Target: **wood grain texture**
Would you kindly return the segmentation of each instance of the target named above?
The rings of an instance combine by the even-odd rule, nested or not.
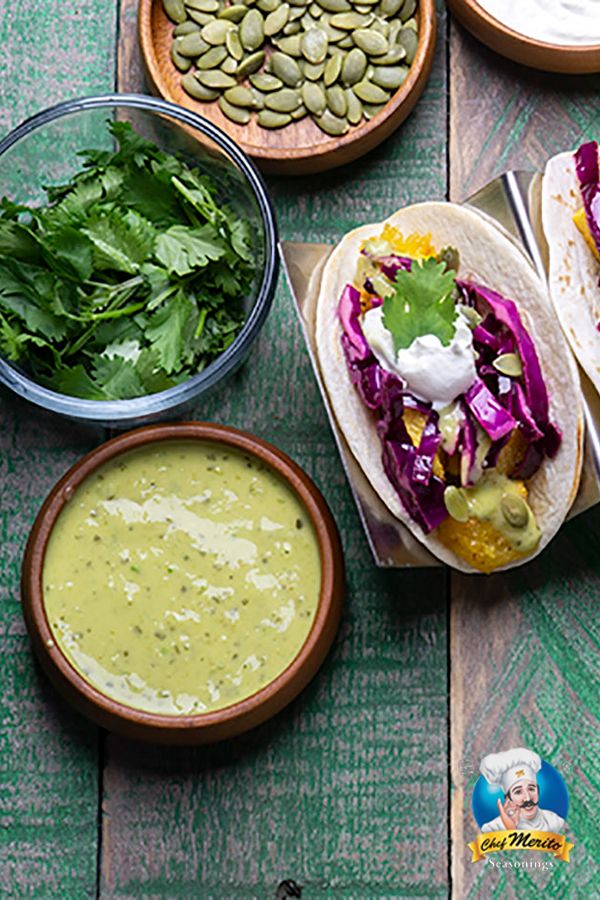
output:
[[[560,76],[535,71],[502,58],[480,44],[453,21],[451,25],[450,120],[450,199],[461,202],[510,167],[531,170],[541,168],[548,157],[576,145],[578,141],[598,136],[600,105],[598,92],[600,76]]]
[[[97,730],[68,709],[55,694],[33,662],[19,603],[19,578],[22,553],[31,524],[48,489],[67,467],[100,439],[101,433],[83,430],[46,416],[3,391],[0,395],[0,530],[2,549],[0,564],[0,681],[2,685],[0,759],[0,896],[5,897],[53,897],[78,898],[95,896],[98,798],[97,769]],[[83,0],[74,7],[50,0],[42,4],[29,0],[15,4],[0,0],[0,133],[4,133],[41,108],[76,95],[111,90],[114,78],[114,9],[100,0]],[[0,195],[4,192],[0,170]]]
[[[307,898],[441,897],[447,895],[446,698],[445,572],[381,572],[374,568],[327,424],[286,286],[281,278],[272,314],[246,366],[213,396],[196,407],[194,415],[246,428],[280,446],[305,468],[322,490],[340,526],[348,569],[348,588],[342,628],[334,650],[312,684],[289,709],[245,738],[212,748],[176,752],[140,747],[109,736],[107,745],[102,854],[102,897],[173,896],[271,898],[280,879],[294,878],[304,885]],[[377,219],[406,202],[445,195],[445,48],[441,42],[431,82],[417,110],[393,138],[349,168],[302,181],[269,180],[283,238],[330,242],[358,223]],[[127,54],[131,45],[126,2],[120,42]]]
[[[458,898],[498,896],[516,898],[593,896],[599,885],[598,864],[592,853],[599,839],[594,813],[600,784],[598,761],[598,684],[599,622],[597,609],[600,581],[597,550],[600,533],[600,515],[596,508],[568,524],[538,560],[508,575],[482,579],[452,576],[451,661],[452,893]],[[454,25],[451,30],[450,179],[452,198],[462,200],[507,168],[541,168],[547,157],[597,135],[600,124],[599,78],[548,77],[497,58]],[[472,864],[467,844],[478,831],[471,809],[471,794],[483,755],[514,746],[530,746],[564,775],[571,801],[566,832],[575,845],[570,865],[554,862],[551,869],[500,869],[484,863]],[[533,863],[538,854],[518,854],[519,861]],[[514,863],[517,854],[503,854]]]

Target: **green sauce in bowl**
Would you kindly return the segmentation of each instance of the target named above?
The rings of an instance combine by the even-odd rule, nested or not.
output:
[[[71,664],[98,690],[128,707],[166,715],[195,715],[228,707],[258,692],[287,668],[305,643],[315,618],[321,587],[321,564],[318,539],[305,507],[283,478],[257,458],[221,444],[197,441],[160,441],[121,455],[96,470],[80,485],[58,516],[46,549],[43,571],[43,601],[53,637]]]

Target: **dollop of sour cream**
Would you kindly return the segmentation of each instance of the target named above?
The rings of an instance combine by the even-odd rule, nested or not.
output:
[[[446,405],[468,389],[476,378],[475,357],[471,330],[460,310],[455,322],[455,333],[449,345],[444,347],[437,336],[430,334],[415,338],[408,348],[395,352],[392,335],[383,323],[383,307],[377,307],[366,312],[362,321],[363,333],[379,364],[387,371],[397,375],[405,380],[410,391],[418,398],[431,403],[437,409]]]
[[[478,0],[479,5],[495,18],[513,30],[527,37],[557,45],[592,45],[600,43],[600,0]]]

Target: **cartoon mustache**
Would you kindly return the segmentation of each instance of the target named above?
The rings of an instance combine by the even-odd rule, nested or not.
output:
[[[526,800],[528,801],[524,801],[521,805],[517,805],[519,809],[530,809],[538,805],[537,804],[537,803],[531,800]]]

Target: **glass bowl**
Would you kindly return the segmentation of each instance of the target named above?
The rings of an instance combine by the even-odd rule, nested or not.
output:
[[[141,134],[166,152],[180,155],[190,164],[209,172],[218,185],[221,199],[249,221],[257,273],[250,296],[245,298],[246,318],[241,330],[230,346],[200,372],[180,384],[157,393],[131,399],[107,400],[88,400],[59,393],[40,385],[21,367],[0,357],[0,382],[20,396],[41,407],[79,421],[119,428],[131,427],[179,415],[193,399],[212,389],[244,361],[264,322],[274,295],[278,271],[277,234],[274,212],[263,181],[255,166],[234,141],[208,120],[172,103],[142,95],[114,94],[71,100],[43,111],[25,121],[0,142],[0,197],[6,195],[16,203],[36,204],[45,200],[44,186],[64,182],[82,168],[78,151],[91,147],[112,150],[114,141],[107,129],[107,120],[126,120]]]

